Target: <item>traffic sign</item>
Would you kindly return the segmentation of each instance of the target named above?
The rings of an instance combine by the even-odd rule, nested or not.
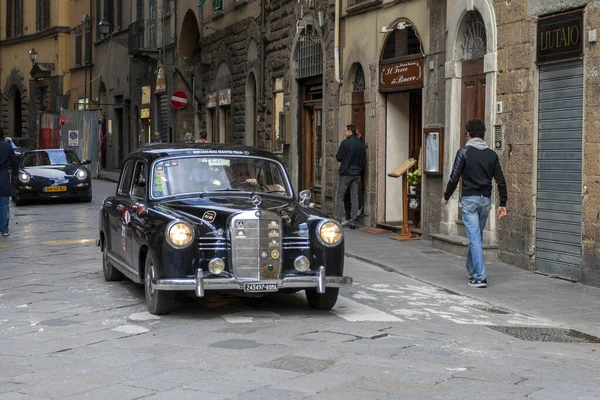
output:
[[[185,108],[188,102],[188,98],[187,94],[183,91],[176,91],[172,94],[171,99],[171,103],[173,107],[177,109],[181,109]]]

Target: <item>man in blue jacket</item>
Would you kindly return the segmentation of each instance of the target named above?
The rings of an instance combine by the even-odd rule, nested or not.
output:
[[[12,170],[13,175],[17,176],[19,164],[18,160],[10,143],[4,140],[4,133],[1,127],[0,129],[0,234],[5,237],[9,236],[9,199],[12,194],[12,186],[10,178],[10,170]]]
[[[343,218],[344,210],[344,197],[347,190],[350,189],[351,203],[351,218],[348,224],[350,229],[356,229],[356,220],[358,216],[359,204],[358,196],[359,184],[361,179],[361,175],[365,167],[366,159],[366,151],[364,142],[357,137],[356,129],[355,125],[347,125],[344,134],[346,138],[341,142],[336,155],[337,162],[340,162],[338,186],[336,195],[335,210],[335,218],[341,222]]]
[[[482,246],[483,233],[491,207],[492,179],[496,181],[500,200],[497,215],[499,219],[506,216],[507,191],[505,179],[496,152],[488,148],[484,138],[486,128],[484,122],[478,119],[474,119],[466,122],[467,140],[466,146],[458,150],[451,175],[442,199],[442,204],[446,204],[456,189],[460,179],[462,176],[462,195],[461,204],[463,220],[468,238],[469,246],[466,263],[467,275],[470,280],[469,285],[478,288],[486,288],[488,283]]]

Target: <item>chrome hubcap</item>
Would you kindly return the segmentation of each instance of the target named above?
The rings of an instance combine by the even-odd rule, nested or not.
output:
[[[146,284],[147,292],[151,298],[154,292],[154,290],[152,284],[152,280],[154,277],[154,267],[153,263],[151,263],[146,273]]]

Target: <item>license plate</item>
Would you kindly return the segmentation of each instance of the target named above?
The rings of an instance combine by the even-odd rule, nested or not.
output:
[[[244,292],[274,292],[278,291],[277,283],[245,283],[244,286]]]
[[[67,187],[65,186],[52,186],[50,187],[44,187],[44,192],[65,192],[67,191]]]

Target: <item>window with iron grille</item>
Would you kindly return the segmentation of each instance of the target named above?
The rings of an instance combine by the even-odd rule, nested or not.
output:
[[[114,31],[115,26],[115,22],[114,13],[115,12],[114,5],[114,0],[104,0],[103,8],[103,15],[105,19],[109,22],[110,32]]]
[[[90,64],[91,62],[92,41],[92,32],[90,27],[85,28],[85,64]]]
[[[6,15],[6,38],[12,38],[20,36],[23,34],[23,0],[7,0]]]
[[[77,66],[81,66],[82,64],[82,35],[81,30],[77,30],[76,32],[75,39],[75,65]]]
[[[364,71],[360,63],[357,67],[355,76],[353,84],[353,92],[361,92],[365,90],[365,80]]]
[[[213,7],[214,11],[224,10],[223,9],[223,0],[213,0]]]
[[[389,60],[405,56],[421,54],[421,44],[420,40],[413,29],[407,26],[405,29],[399,30],[396,29],[387,36],[384,48],[382,60]]]
[[[42,31],[48,29],[50,26],[50,0],[37,0],[37,10],[36,27],[37,31]]]
[[[137,0],[136,13],[136,20],[139,21],[143,20],[144,16],[144,0]]]
[[[149,20],[150,24],[154,24],[156,22],[156,18],[157,8],[156,0],[149,0]]]
[[[298,38],[298,44],[296,52],[296,70],[298,79],[306,78],[314,76],[322,75],[323,67],[323,54],[321,44],[321,39],[311,25],[307,25],[302,31]]]

